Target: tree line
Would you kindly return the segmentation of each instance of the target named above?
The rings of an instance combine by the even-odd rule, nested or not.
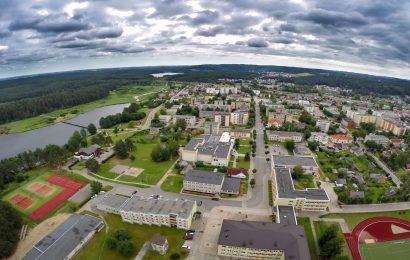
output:
[[[137,111],[141,108],[138,104],[134,103],[131,103],[129,107],[125,108],[124,109],[122,113],[118,113],[114,115],[110,115],[105,117],[101,117],[99,123],[101,128],[106,129],[111,127],[120,123],[125,123],[134,120],[140,120],[144,118],[145,118],[146,114],[145,112],[141,112]]]
[[[1,259],[9,257],[13,254],[19,240],[19,236],[22,226],[23,222],[21,217],[18,213],[10,204],[6,202],[0,201],[0,221],[1,225],[0,230],[0,257]]]

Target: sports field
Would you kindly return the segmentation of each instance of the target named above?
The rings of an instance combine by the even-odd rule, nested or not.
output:
[[[41,219],[63,203],[79,190],[86,185],[86,183],[66,177],[62,175],[50,173],[45,173],[32,180],[20,187],[14,190],[5,196],[4,199],[9,202],[18,210],[33,220]]]
[[[43,204],[61,192],[63,188],[57,185],[51,184],[45,180],[52,174],[44,174],[34,179],[28,183],[16,189],[5,196],[4,199],[9,202],[19,211],[27,215],[29,215]]]
[[[363,260],[382,260],[389,259],[393,260],[409,259],[410,255],[410,239],[403,239],[405,240],[400,240],[381,242],[365,244],[360,244],[360,252]]]

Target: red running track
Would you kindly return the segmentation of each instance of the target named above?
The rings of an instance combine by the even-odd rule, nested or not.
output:
[[[345,233],[344,235],[348,245],[350,249],[354,260],[362,260],[360,253],[359,247],[360,243],[364,243],[360,239],[364,240],[361,236],[366,236],[373,239],[377,242],[389,241],[410,238],[410,222],[402,219],[390,217],[373,217],[365,220],[361,222],[355,227],[351,233]],[[394,234],[391,229],[392,224],[402,228],[408,230],[408,232]],[[362,234],[363,230],[366,232]]]
[[[43,204],[29,215],[30,219],[35,220],[39,219],[45,216],[56,208],[73,195],[80,189],[86,185],[85,183],[57,174],[54,174],[47,179],[48,182],[59,186],[65,189],[48,201]]]

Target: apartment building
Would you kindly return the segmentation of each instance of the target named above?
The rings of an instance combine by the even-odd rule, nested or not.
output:
[[[277,131],[267,131],[267,135],[269,140],[274,141],[278,141],[283,142],[287,140],[292,140],[296,142],[301,142],[303,138],[303,133],[295,132]]]
[[[390,140],[385,136],[381,135],[377,135],[372,133],[365,136],[364,142],[370,141],[374,141],[377,144],[379,144],[385,147],[386,147],[390,144]]]
[[[316,122],[316,126],[319,127],[321,132],[327,133],[329,131],[330,123],[328,120],[318,119]]]
[[[282,224],[283,223],[276,223],[253,221],[240,221],[224,219],[222,223],[221,229],[218,240],[218,255],[238,259],[266,259],[283,260],[285,259],[310,260],[310,255],[305,232],[303,226]]]
[[[280,120],[282,123],[285,122],[286,122],[287,116],[287,114],[283,112],[277,112],[267,111],[267,114],[268,120],[273,118],[276,119]]]
[[[319,171],[319,167],[314,158],[315,157],[309,156],[293,156],[285,155],[287,156],[281,155],[272,155],[272,166],[276,168],[287,168],[292,169],[296,166],[299,165],[304,169],[304,173],[307,174],[317,174]]]
[[[311,132],[311,136],[309,137],[308,141],[316,141],[323,145],[327,145],[329,137],[327,133],[317,132]]]
[[[353,137],[351,135],[341,134],[333,134],[335,135],[331,135],[329,139],[333,144],[349,144],[353,143]]]
[[[192,138],[185,147],[181,151],[182,156],[182,160],[190,162],[195,162],[199,161],[216,166],[228,166],[230,156],[233,146],[233,141],[228,133],[225,132],[221,135],[201,135],[195,138]]]
[[[232,124],[235,125],[247,125],[249,120],[249,113],[250,112],[241,110],[237,110],[233,112],[231,112],[230,119]]]
[[[326,211],[327,208],[330,202],[330,200],[325,190],[317,188],[311,188],[300,190],[295,189],[291,174],[291,168],[286,168],[276,167],[273,164],[272,187],[272,192],[273,196],[274,206],[291,206],[299,210],[306,211]]]
[[[124,222],[139,224],[173,227],[181,229],[189,229],[191,226],[193,217],[197,209],[197,205],[195,201],[193,201],[182,199],[173,199],[157,198],[138,196],[133,196],[127,200],[120,210],[120,214]]]
[[[204,134],[214,135],[218,135],[219,134],[220,124],[219,122],[212,122],[207,121],[204,125]]]
[[[196,118],[195,116],[187,115],[174,115],[173,118],[173,124],[176,124],[178,120],[184,120],[187,128],[191,128],[195,127],[196,122]]]
[[[225,174],[220,172],[215,172],[196,170],[192,170],[184,175],[183,185],[183,189],[189,191],[193,191],[213,194],[220,193],[225,178]]]
[[[231,118],[230,120],[231,114],[232,113],[226,112],[218,112],[214,114],[214,122],[216,122],[220,123],[220,126],[225,127],[226,127],[230,126]]]

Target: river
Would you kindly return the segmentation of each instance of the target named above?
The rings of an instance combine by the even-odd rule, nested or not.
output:
[[[53,144],[62,145],[66,143],[74,131],[82,129],[79,127],[62,123],[58,123],[49,126],[17,134],[0,135],[0,159],[11,157],[28,150],[34,150],[38,148],[42,148],[49,144]],[[129,106],[129,104],[117,104],[103,107],[87,112],[69,120],[67,122],[82,126],[86,126],[91,123],[92,123],[99,127],[99,121],[101,117],[121,113],[125,107]]]

